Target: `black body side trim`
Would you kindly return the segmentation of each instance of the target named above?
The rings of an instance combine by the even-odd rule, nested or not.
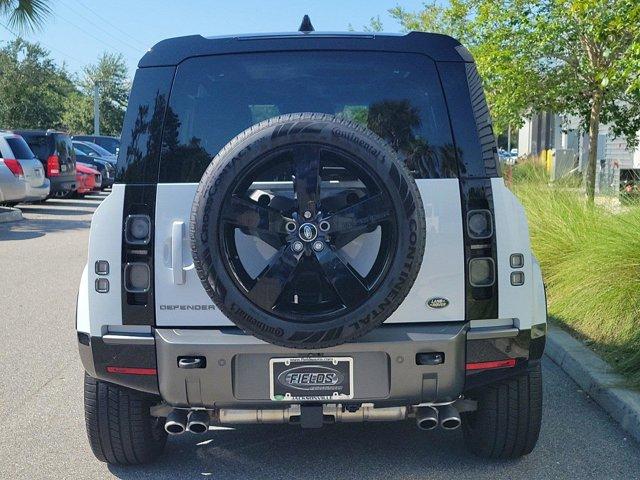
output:
[[[490,178],[499,176],[497,164],[497,151],[489,114],[481,82],[474,64],[447,62],[439,62],[437,66],[441,77],[449,114],[458,160],[465,253],[466,295],[465,320],[498,318],[498,277],[499,267],[497,263],[495,228],[492,236],[487,239],[470,239],[466,223],[469,210],[483,209],[489,210],[495,219]],[[469,281],[469,260],[481,257],[491,257],[495,262],[495,281],[492,286],[479,288],[471,285]],[[473,125],[477,128],[468,128]]]
[[[486,239],[474,239],[469,236],[467,225],[467,213],[472,210],[489,210],[495,219],[491,184],[490,179],[460,179],[462,217],[465,258],[465,319],[470,320],[498,318],[498,277],[500,269],[498,264],[495,228],[491,237]],[[491,257],[495,264],[495,280],[493,285],[485,287],[476,287],[470,284],[469,263],[473,258]]]
[[[546,336],[546,324],[534,325],[531,330],[521,330],[516,337],[475,340],[466,340],[466,364],[471,363],[512,359],[516,359],[516,366],[512,368],[504,368],[488,370],[474,370],[466,371],[464,391],[467,391],[504,380],[511,377],[525,374],[532,368],[539,363],[543,352]]]
[[[499,176],[499,164],[498,160],[496,140],[493,129],[492,123],[481,80],[474,63],[466,63],[465,68],[471,102],[482,153],[482,157],[485,171],[485,176],[490,177],[495,177]]]
[[[156,68],[138,69],[135,76],[122,131],[121,146],[118,157],[114,182],[131,184],[138,183],[157,183],[163,126],[172,82],[175,71],[174,67]]]
[[[121,234],[122,250],[121,266],[122,276],[121,288],[122,320],[123,325],[155,325],[154,276],[154,268],[155,218],[156,184],[151,185],[126,185],[125,190],[123,212],[123,230]],[[125,288],[125,278],[124,271],[127,263],[142,262],[149,266],[150,274],[150,289],[144,293],[135,293],[127,292]],[[125,239],[126,218],[130,215],[148,215],[151,221],[149,242],[145,245],[129,245]]]
[[[473,64],[458,62],[438,62],[437,66],[442,80],[442,85],[448,107],[453,135],[459,160],[459,172],[460,178],[487,178],[499,176],[497,156],[497,150],[490,117],[480,78]],[[476,128],[468,128],[475,125]]]
[[[107,372],[107,366],[157,369],[155,345],[105,344],[101,337],[91,337],[91,347],[96,378],[116,384],[154,394],[159,394],[158,380],[157,375],[137,375]]]

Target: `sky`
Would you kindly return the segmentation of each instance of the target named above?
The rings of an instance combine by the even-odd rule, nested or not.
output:
[[[44,27],[39,31],[21,35],[28,40],[41,43],[59,64],[64,63],[70,72],[81,73],[83,66],[94,63],[102,52],[118,52],[123,54],[132,77],[138,62],[146,50],[162,39],[183,35],[200,34],[207,36],[247,33],[296,31],[304,14],[309,14],[316,31],[346,31],[351,24],[357,31],[369,23],[370,18],[380,15],[386,32],[400,32],[402,27],[387,14],[388,9],[399,4],[411,11],[419,10],[424,0],[237,0],[228,1],[212,0],[185,0],[181,1],[159,0],[49,0],[52,12],[45,20]],[[0,18],[0,45],[16,37],[6,29],[6,18]]]

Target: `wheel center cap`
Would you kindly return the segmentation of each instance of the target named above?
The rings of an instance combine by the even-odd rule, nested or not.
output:
[[[315,240],[318,234],[317,228],[314,224],[308,223],[304,223],[306,224],[301,225],[299,229],[299,236],[303,241],[307,242],[311,242]]]

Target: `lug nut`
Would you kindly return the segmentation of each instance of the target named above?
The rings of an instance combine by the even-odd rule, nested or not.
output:
[[[301,252],[302,251],[304,247],[303,243],[299,241],[295,241],[292,245],[292,250],[297,253]]]
[[[317,252],[319,252],[323,250],[324,248],[324,243],[320,241],[316,241],[313,245],[313,249]]]
[[[328,231],[330,229],[330,225],[329,222],[325,221],[321,221],[319,225],[320,230],[324,232]]]
[[[295,231],[297,227],[295,222],[291,221],[290,221],[285,224],[285,228],[287,231],[287,232],[291,233]]]
[[[312,215],[310,211],[306,211],[304,212],[304,216],[306,219],[310,219]]]

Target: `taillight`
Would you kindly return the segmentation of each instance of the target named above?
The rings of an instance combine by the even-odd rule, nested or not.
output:
[[[5,164],[14,175],[18,178],[23,179],[24,177],[24,172],[21,165],[17,160],[13,159],[4,159]]]
[[[60,166],[59,157],[56,155],[50,155],[47,160],[47,176],[49,177],[54,176],[58,176],[60,173]]]

